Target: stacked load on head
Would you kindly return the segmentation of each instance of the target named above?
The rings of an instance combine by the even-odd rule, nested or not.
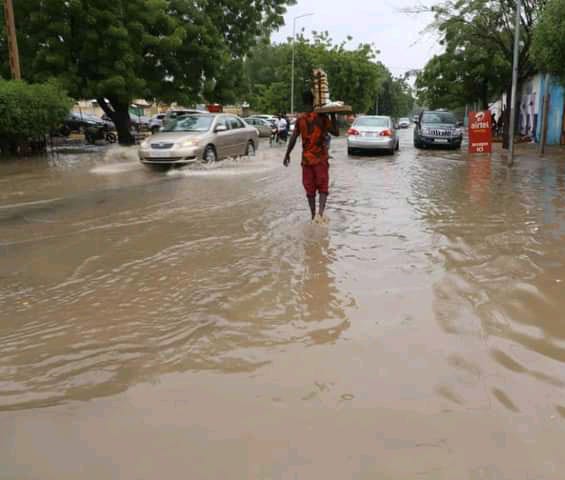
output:
[[[321,69],[314,69],[313,74],[312,91],[314,98],[314,110],[319,113],[348,113],[352,112],[352,108],[340,101],[331,102],[330,98],[328,78],[326,72]]]

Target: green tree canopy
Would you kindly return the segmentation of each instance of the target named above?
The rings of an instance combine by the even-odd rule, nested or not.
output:
[[[510,102],[513,55],[514,24],[516,8],[516,0],[446,0],[432,8],[435,18],[433,26],[439,33],[441,43],[445,48],[444,54],[434,58],[421,74],[417,84],[424,101],[437,106],[461,106],[478,100],[486,107],[489,101],[506,91]],[[519,72],[519,81],[525,80],[536,71],[531,56],[532,37],[534,26],[547,0],[522,0],[521,23],[521,42]],[[509,144],[506,134],[505,145]]]
[[[539,20],[534,32],[532,47],[532,55],[536,65],[541,71],[556,75],[565,83],[565,0],[549,0],[544,11]]]
[[[371,44],[361,44],[356,47],[351,46],[352,38],[336,45],[327,32],[313,32],[312,38],[308,38],[303,34],[298,35],[295,45],[295,110],[301,111],[305,108],[302,102],[302,94],[310,85],[313,68],[323,68],[328,75],[332,100],[341,100],[351,105],[356,112],[374,112],[375,103],[379,97],[384,103],[385,99],[381,94],[386,80],[393,82],[390,72],[377,60],[379,52]],[[252,50],[244,64],[244,85],[240,93],[242,99],[248,100],[254,110],[265,112],[285,112],[290,110],[292,38],[286,42],[275,45],[265,40]],[[401,94],[392,99],[396,109],[398,102],[406,100]],[[395,92],[408,93],[407,89],[399,85]]]
[[[128,108],[133,98],[155,98],[188,102],[199,100],[205,86],[219,76],[230,62],[241,58],[254,43],[257,37],[282,24],[285,6],[294,0],[258,0],[252,1],[210,0],[20,0],[15,3],[16,15],[24,78],[34,82],[56,77],[74,98],[95,98],[116,123],[121,142],[131,142],[128,126],[129,120]],[[5,39],[1,39],[0,50],[6,51]]]

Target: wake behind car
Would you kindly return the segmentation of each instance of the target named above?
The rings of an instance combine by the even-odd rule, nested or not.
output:
[[[157,134],[151,136],[142,143],[139,149],[139,157],[141,162],[150,166],[167,166],[182,165],[199,161],[203,163],[213,163],[223,158],[241,156],[254,156],[258,143],[258,134],[256,128],[246,125],[238,116],[225,114],[192,114],[182,116],[168,124]]]
[[[399,139],[396,131],[394,127],[394,123],[390,117],[384,116],[361,116],[356,119],[347,133],[347,138],[348,154],[352,154],[358,151],[383,150],[392,155],[395,151],[399,150]]]
[[[435,147],[449,147],[455,149],[461,148],[463,137],[463,132],[462,123],[457,121],[456,117],[452,113],[445,111],[425,111],[419,117],[414,133],[414,145],[416,148]]]

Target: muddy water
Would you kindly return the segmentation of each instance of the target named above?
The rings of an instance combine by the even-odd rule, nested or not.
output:
[[[0,479],[152,479],[156,478],[233,479],[557,479],[565,476],[565,292],[563,241],[565,234],[565,162],[524,159],[510,172],[497,157],[468,159],[456,152],[414,152],[406,131],[398,156],[347,158],[343,140],[334,142],[329,228],[308,225],[297,160],[289,171],[279,167],[283,150],[264,148],[255,159],[229,160],[211,168],[191,168],[165,173],[148,172],[135,160],[135,152],[120,149],[62,153],[52,158],[0,164]]]

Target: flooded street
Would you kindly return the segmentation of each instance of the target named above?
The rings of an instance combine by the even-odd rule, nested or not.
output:
[[[282,168],[283,149],[264,145],[254,159],[229,160],[213,166],[152,173],[139,164],[133,149],[94,149],[89,153],[64,152],[50,158],[0,163],[0,480],[135,479],[284,479],[551,480],[565,477],[565,410],[565,161],[524,159],[510,171],[497,156],[468,158],[463,152],[413,150],[411,131],[402,131],[401,150],[396,156],[347,157],[345,138],[333,141],[329,227],[311,226],[301,183],[298,148],[290,169]]]

